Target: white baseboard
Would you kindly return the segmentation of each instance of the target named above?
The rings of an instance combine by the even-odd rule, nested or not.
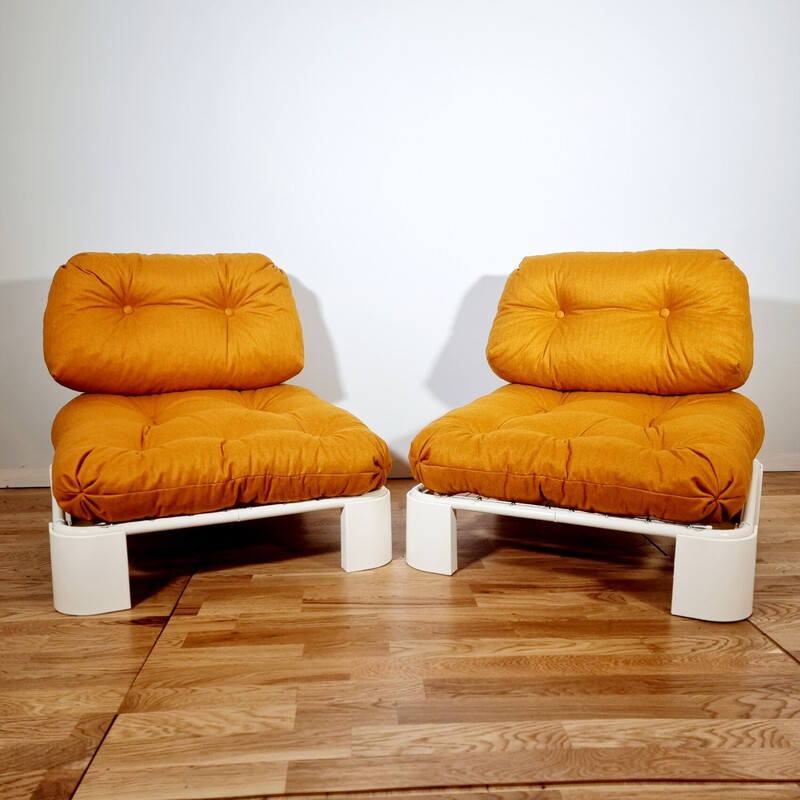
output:
[[[30,468],[0,469],[0,488],[22,488],[49,487],[49,468]]]
[[[800,471],[800,453],[781,453],[764,456],[763,461],[760,455],[758,458],[762,461],[765,471]]]

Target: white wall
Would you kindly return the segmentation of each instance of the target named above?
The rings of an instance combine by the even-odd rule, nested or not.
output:
[[[800,193],[800,4],[792,0],[551,0],[113,0],[0,0],[0,84],[2,184],[0,482],[39,482],[50,457],[49,428],[53,413],[71,394],[53,384],[41,361],[41,317],[50,276],[71,254],[86,250],[173,252],[261,251],[288,271],[296,285],[308,338],[307,370],[300,381],[359,415],[389,442],[402,475],[410,437],[429,420],[497,384],[484,362],[483,345],[505,275],[526,255],[566,250],[719,247],[737,262],[751,280],[758,362],[745,391],[763,407],[769,433],[761,456],[768,468],[800,468],[800,384],[797,349],[800,332],[800,250],[797,246]]]

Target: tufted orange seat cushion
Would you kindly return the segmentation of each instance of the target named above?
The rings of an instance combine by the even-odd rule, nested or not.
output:
[[[303,343],[300,323],[287,276],[265,256],[258,254],[162,255],[83,253],[73,257],[54,275],[44,319],[44,357],[55,380],[77,391],[136,395],[195,389],[252,389],[279,384],[296,375],[303,368]]]
[[[752,367],[753,349],[748,287],[744,274],[719,250],[660,250],[622,253],[565,253],[525,258],[506,283],[486,351],[491,368],[506,381],[563,390],[636,392],[666,395],[727,391],[743,385]]]
[[[410,460],[415,478],[432,491],[444,494],[471,492],[494,498],[622,515],[652,517],[679,522],[726,523],[742,509],[748,492],[753,462],[765,434],[760,412],[750,400],[734,392],[680,396],[662,396],[622,393],[566,392],[525,385],[508,385],[436,420],[417,435],[411,446]]]
[[[60,507],[77,518],[116,522],[134,519],[206,512],[246,505],[304,500],[322,497],[358,495],[378,488],[384,484],[391,461],[385,443],[352,415],[324,401],[302,387],[284,385],[245,391],[192,391],[150,396],[81,395],[72,400],[58,414],[51,429],[55,453],[53,468],[53,493]]]

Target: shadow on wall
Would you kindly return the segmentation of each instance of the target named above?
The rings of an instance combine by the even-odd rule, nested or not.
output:
[[[49,374],[43,359],[42,322],[50,284],[50,279],[5,282],[0,285],[0,334],[3,344],[0,354],[0,368],[3,379],[0,383],[0,470],[3,474],[3,483],[14,485],[48,485],[47,472],[52,456],[50,429],[55,414],[75,393],[58,385]]]
[[[492,391],[504,382],[492,372],[487,362],[485,351],[491,326],[497,310],[497,306],[508,276],[482,276],[467,292],[457,312],[449,338],[433,366],[425,384],[435,397],[451,408],[458,407]]]
[[[760,406],[764,418],[766,430],[765,440],[759,457],[767,470],[800,470],[800,415],[797,410],[800,393],[800,359],[797,354],[800,340],[800,306],[772,300],[753,298],[751,304],[755,343],[754,366],[750,377],[742,392]]]
[[[339,375],[338,365],[331,338],[322,316],[318,299],[297,277],[290,275],[289,279],[298,310],[303,332],[305,357],[305,363],[303,371],[289,382],[305,387],[329,402],[337,403],[345,396]]]
[[[456,314],[448,339],[432,367],[423,385],[449,409],[456,408],[492,391],[504,382],[494,374],[488,365],[485,352],[489,333],[507,276],[482,276],[467,292]],[[410,442],[420,430],[416,430],[391,442],[390,447],[393,463],[391,477],[407,477],[411,475],[408,457]],[[427,423],[421,422],[420,429]]]

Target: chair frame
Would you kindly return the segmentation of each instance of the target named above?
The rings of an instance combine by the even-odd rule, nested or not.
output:
[[[54,606],[57,611],[71,615],[89,615],[131,609],[131,600],[127,548],[127,535],[248,521],[299,513],[341,508],[341,567],[347,572],[375,569],[392,560],[391,502],[389,490],[385,486],[359,496],[326,498],[229,509],[214,512],[114,523],[89,523],[73,519],[58,506],[52,494],[52,521],[49,525],[50,549]]]
[[[674,523],[654,519],[624,517],[557,507],[496,500],[473,494],[438,495],[417,484],[407,495],[406,561],[414,569],[451,576],[457,570],[457,529],[456,512],[462,510],[669,537],[675,539],[675,552],[671,612],[675,615],[710,621],[727,622],[745,619],[752,613],[758,528],[763,470],[761,463],[755,460],[747,499],[738,524],[729,528],[707,525]]]

